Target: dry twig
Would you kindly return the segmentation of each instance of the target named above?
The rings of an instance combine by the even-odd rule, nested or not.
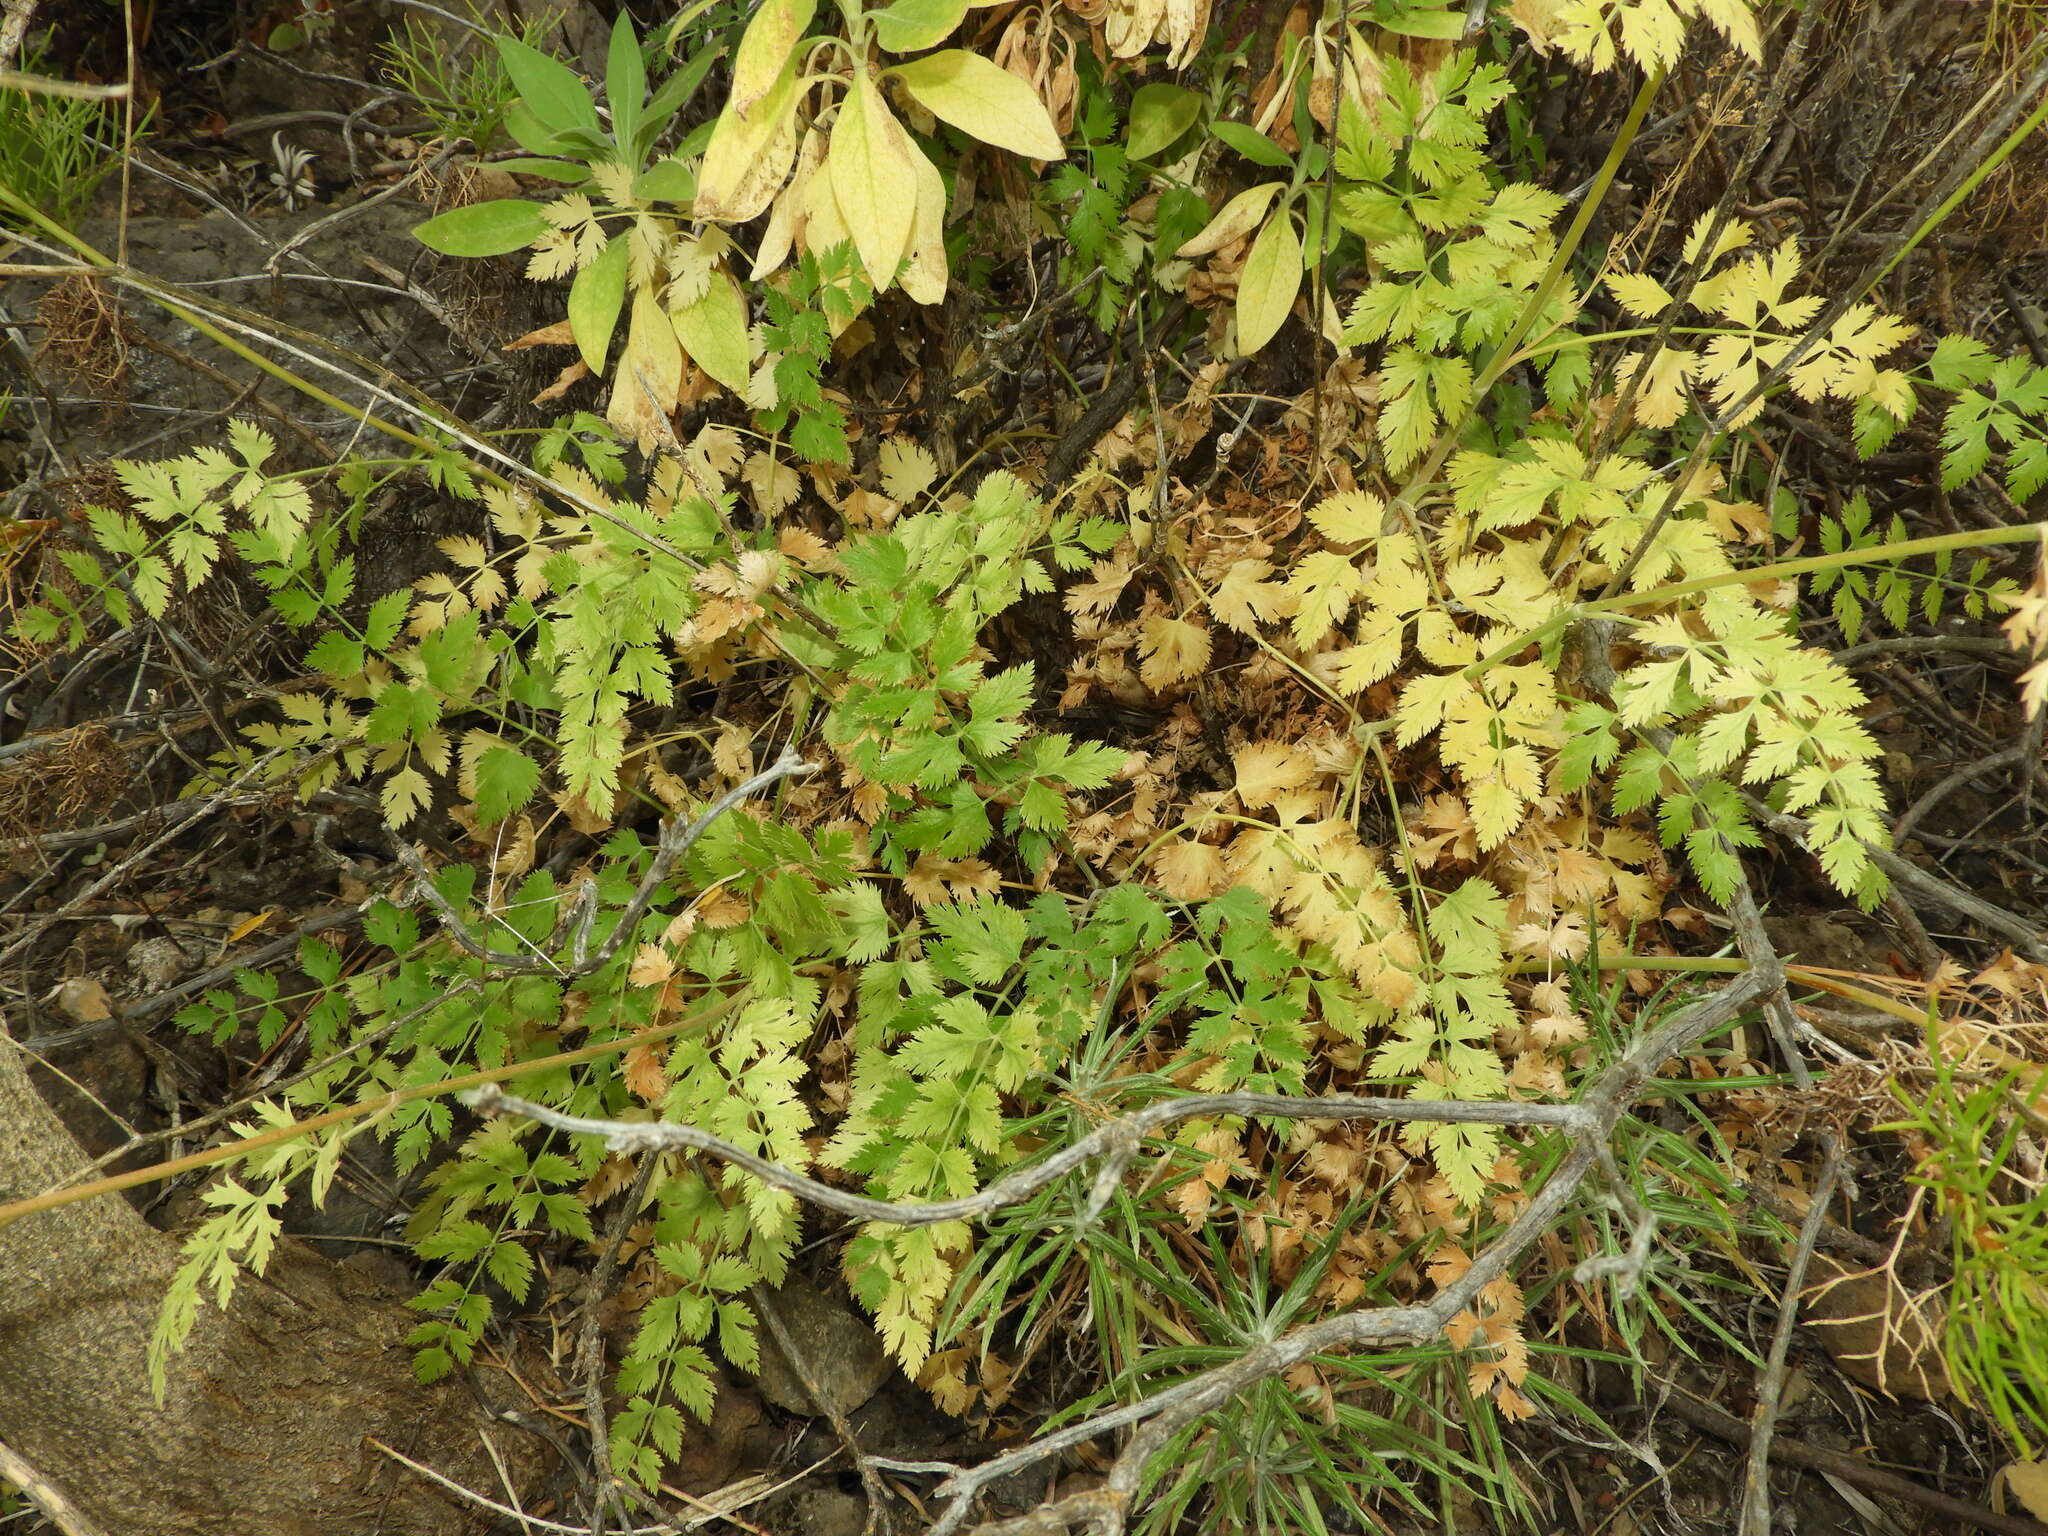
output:
[[[977,1194],[950,1201],[898,1205],[845,1193],[685,1124],[604,1121],[561,1115],[488,1086],[461,1096],[480,1112],[515,1112],[559,1129],[604,1136],[611,1150],[628,1153],[678,1146],[718,1156],[778,1187],[845,1214],[907,1226],[977,1217],[1016,1202],[1099,1155],[1091,1210],[1106,1205],[1147,1132],[1178,1119],[1224,1114],[1558,1126],[1574,1143],[1556,1171],[1503,1233],[1479,1252],[1466,1272],[1424,1304],[1357,1310],[1307,1325],[1148,1399],[1094,1416],[948,1479],[937,1492],[951,1501],[931,1535],[946,1536],[960,1528],[983,1488],[1070,1446],[1137,1425],[1102,1487],[1045,1507],[1046,1518],[1087,1521],[1107,1536],[1121,1534],[1148,1462],[1181,1427],[1253,1386],[1317,1355],[1376,1345],[1417,1344],[1435,1339],[1554,1222],[1607,1150],[1613,1131],[1663,1064],[1683,1054],[1783,987],[1783,971],[1767,945],[1751,970],[1726,988],[1683,1009],[1647,1034],[1570,1105],[1440,1102],[1350,1097],[1306,1098],[1253,1094],[1198,1095],[1165,1101],[1111,1122],[1034,1166],[1010,1172]]]

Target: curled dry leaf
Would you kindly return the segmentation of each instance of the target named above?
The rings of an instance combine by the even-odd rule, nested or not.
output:
[[[554,382],[533,396],[530,403],[537,405],[547,403],[561,397],[576,383],[589,376],[591,371],[587,363],[579,359],[563,367],[558,373]]]
[[[509,352],[547,345],[572,346],[576,344],[570,321],[565,319],[552,324],[535,329],[503,345],[502,350]]]

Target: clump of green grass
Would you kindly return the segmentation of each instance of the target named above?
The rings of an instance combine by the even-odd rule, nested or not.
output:
[[[401,35],[385,45],[386,69],[394,84],[413,97],[444,139],[469,142],[479,154],[491,151],[505,134],[505,116],[519,94],[494,44],[492,32],[472,5],[469,12],[473,23],[451,47],[445,32],[408,15]],[[555,18],[545,12],[519,20],[514,36],[527,46],[539,46]]]
[[[0,89],[0,184],[62,224],[70,225],[87,206],[97,188],[119,160],[111,145],[118,119],[118,103],[9,86]],[[26,74],[38,74],[47,54],[47,33],[24,56],[20,70]]]

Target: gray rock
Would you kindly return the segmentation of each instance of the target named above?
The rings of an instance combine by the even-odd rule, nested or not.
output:
[[[861,1536],[866,1527],[867,1504],[862,1498],[836,1489],[814,1488],[800,1493],[794,1502],[795,1521],[803,1536]]]
[[[846,1415],[869,1400],[888,1377],[891,1367],[872,1325],[851,1307],[825,1295],[793,1275],[767,1299],[801,1359],[801,1372],[792,1369],[777,1341],[777,1332],[764,1318],[759,1333],[761,1360],[760,1390],[764,1399],[790,1412],[811,1415],[830,1409]],[[815,1404],[803,1384],[807,1377],[831,1401]]]

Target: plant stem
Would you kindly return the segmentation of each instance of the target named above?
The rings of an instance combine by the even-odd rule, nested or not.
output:
[[[362,1102],[252,1135],[194,1154],[0,1206],[0,1230],[26,1215],[167,1178],[186,1171],[233,1160],[252,1150],[282,1142],[422,1099],[444,1095],[458,1090],[512,1080],[532,1072],[594,1060],[704,1024],[729,1011],[736,999],[722,997],[716,1006],[664,1026],[568,1052],[391,1091]]]
[[[1665,72],[1657,69],[1644,80],[1621,127],[1538,284],[1524,302],[1518,316],[1474,381],[1470,402],[1456,424],[1445,423],[1428,455],[1408,476],[1395,500],[1404,507],[1410,506],[1422,489],[1434,483],[1441,468],[1494,385],[1519,359],[1516,351],[1553,297],[1637,134],[1662,84]]]
[[[1570,605],[1464,668],[1460,675],[1471,681],[1529,646],[1546,640],[1580,619],[1598,614],[1652,606],[1722,587],[1770,579],[1783,579],[1862,563],[1891,562],[1922,554],[2048,539],[2048,521],[1944,534],[1866,548],[1847,550],[1783,561]]]

